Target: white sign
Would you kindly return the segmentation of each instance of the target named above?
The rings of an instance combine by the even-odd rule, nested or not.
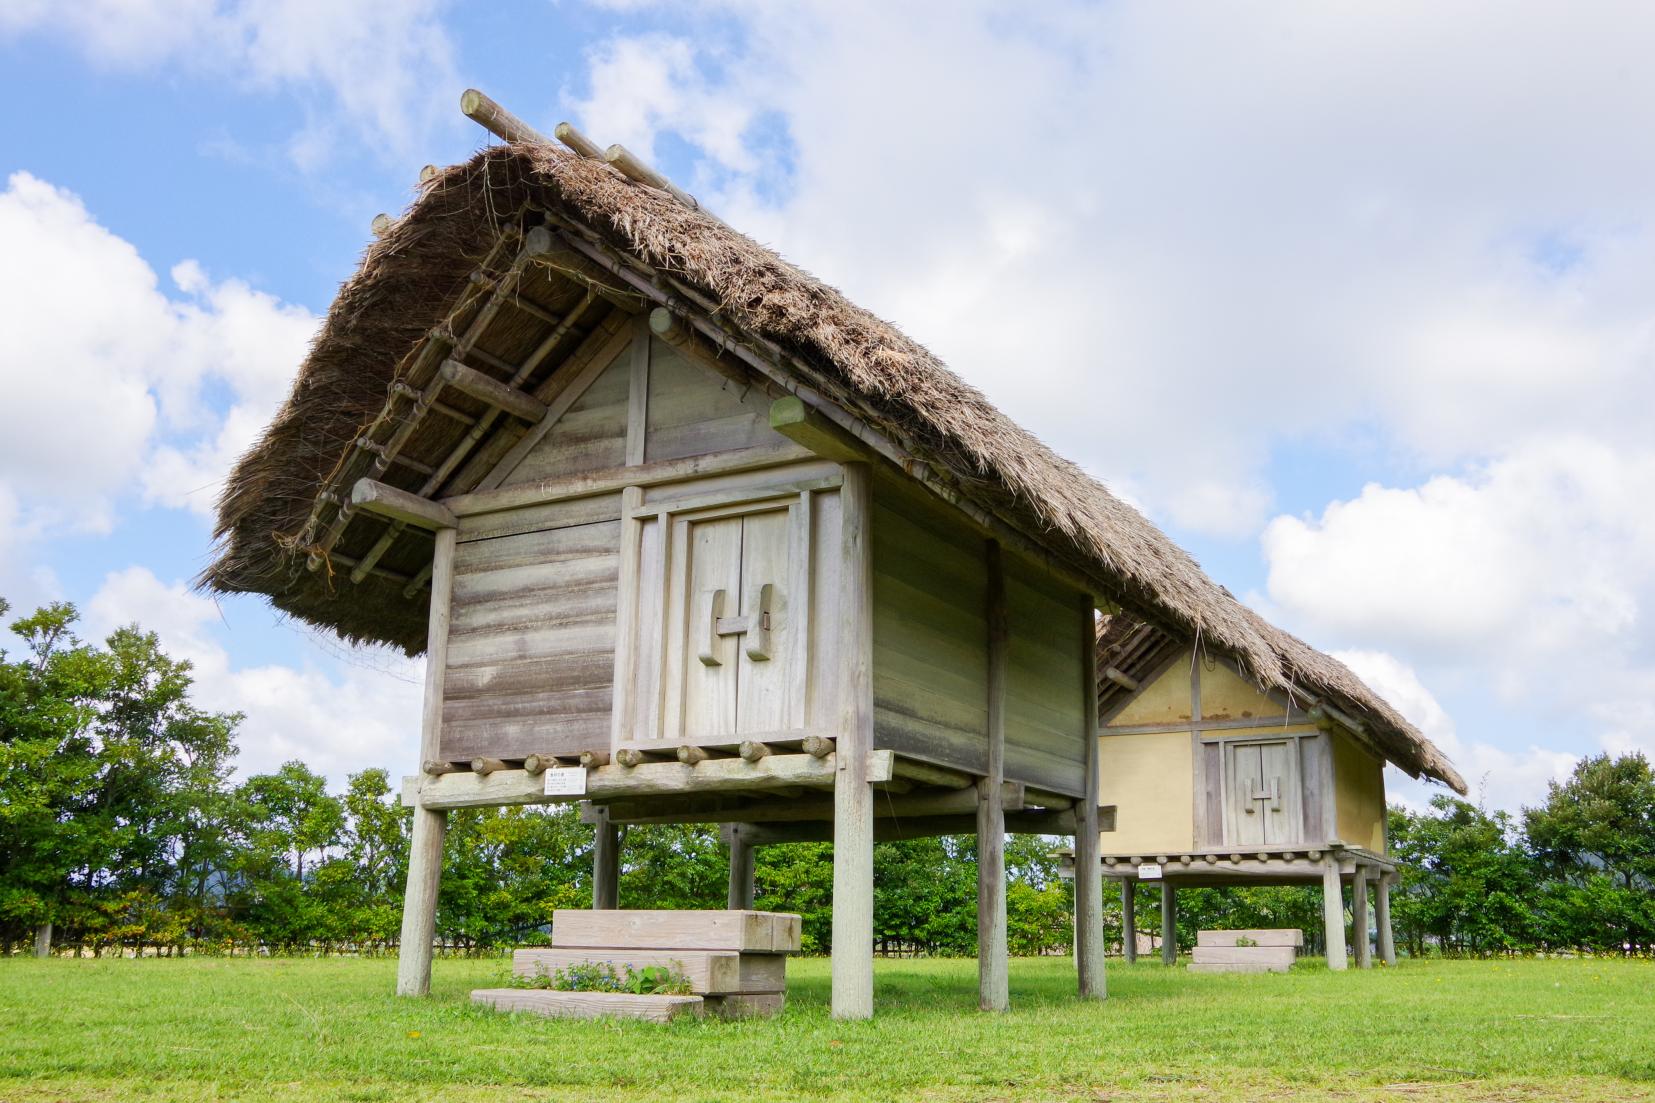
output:
[[[544,794],[554,796],[583,796],[587,789],[587,771],[583,766],[547,768],[544,772]]]
[[[1158,880],[1163,878],[1163,867],[1158,863],[1143,863],[1136,868],[1139,880]]]

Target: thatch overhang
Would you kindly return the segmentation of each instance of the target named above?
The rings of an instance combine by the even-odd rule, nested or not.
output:
[[[218,507],[217,554],[199,581],[214,592],[262,592],[283,610],[353,641],[384,642],[416,654],[424,645],[431,540],[416,530],[351,523],[350,488],[364,475],[433,499],[473,490],[523,430],[451,388],[434,400],[431,381],[444,358],[461,350],[468,365],[547,401],[593,347],[630,315],[659,305],[693,316],[708,347],[867,430],[891,460],[983,524],[1015,535],[1059,570],[1084,578],[1100,600],[1123,609],[1169,638],[1192,638],[1232,656],[1262,686],[1292,690],[1298,678],[1325,675],[1318,653],[1301,654],[1203,573],[1193,560],[1131,506],[1005,416],[923,347],[810,275],[716,219],[603,164],[545,144],[488,147],[467,162],[427,176],[411,209],[368,248],[359,271],[342,287],[281,411],[232,473]],[[574,258],[565,264],[525,263],[520,245],[535,229],[550,230]]]
[[[1271,624],[1238,602],[1257,630],[1271,642],[1287,679],[1283,690],[1296,704],[1341,730],[1411,776],[1439,781],[1461,795],[1467,793],[1467,784],[1444,753],[1340,661]],[[1168,632],[1123,610],[1100,618],[1097,658],[1100,711],[1106,713],[1135,692],[1134,686],[1146,684],[1176,657],[1187,654],[1194,641]]]

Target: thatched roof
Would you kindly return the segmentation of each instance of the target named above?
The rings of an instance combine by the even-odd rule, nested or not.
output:
[[[304,567],[319,498],[348,493],[356,439],[387,410],[388,392],[407,385],[432,326],[455,322],[475,271],[503,237],[548,220],[573,226],[669,282],[715,303],[722,323],[754,348],[785,352],[788,370],[826,393],[854,399],[857,415],[947,477],[956,493],[1019,529],[1063,563],[1096,581],[1101,595],[1172,634],[1194,638],[1234,656],[1261,685],[1332,693],[1390,725],[1395,714],[1342,667],[1258,620],[1142,515],[1016,424],[924,348],[820,281],[721,222],[597,163],[548,145],[495,146],[426,180],[411,210],[367,250],[361,269],[342,288],[283,409],[234,471],[219,505],[217,557],[200,581],[213,590],[264,592],[280,607],[349,639],[387,641],[414,652],[423,646],[426,595],[417,586],[422,546],[405,540],[358,584]],[[531,289],[544,307],[566,307],[572,288],[551,283]],[[462,466],[436,495],[470,489]],[[1414,730],[1395,717],[1396,731],[1439,756]],[[342,544],[359,556],[370,536],[348,536]],[[509,333],[495,345],[496,360],[511,360]],[[427,470],[448,445],[431,436]]]

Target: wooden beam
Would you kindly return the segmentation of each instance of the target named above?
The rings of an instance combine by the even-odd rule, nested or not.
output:
[[[1358,866],[1352,881],[1352,935],[1355,963],[1358,969],[1371,968],[1371,943],[1369,933],[1369,909],[1368,872],[1365,867]]]
[[[528,394],[453,359],[447,359],[441,366],[440,373],[444,380],[455,389],[493,407],[529,422],[538,422],[546,414],[546,406]]]
[[[1324,939],[1328,967],[1337,972],[1347,969],[1343,895],[1339,861],[1336,857],[1330,855],[1325,861],[1323,867],[1323,887]]]
[[[573,796],[545,794],[543,777],[520,770],[505,770],[482,776],[471,773],[450,774],[435,778],[404,778],[403,802],[433,810],[515,804],[554,803],[572,800],[609,800],[652,795],[687,795],[726,792],[761,792],[790,787],[827,788],[834,786],[839,754],[820,759],[807,754],[775,754],[753,763],[738,758],[710,759],[693,766],[677,762],[642,762],[636,766],[608,765],[587,770],[586,794]],[[863,771],[870,782],[890,779],[892,751],[880,750],[867,753]]]
[[[837,549],[841,590],[833,609],[838,628],[835,649],[836,661],[831,689],[839,704],[834,795],[834,865],[832,929],[831,1014],[835,1019],[866,1019],[873,1015],[873,888],[874,796],[868,769],[874,734],[874,710],[871,666],[873,645],[872,497],[871,472],[867,464],[848,464],[840,492],[841,538]]]
[[[1081,695],[1083,722],[1082,799],[1075,848],[1076,861],[1074,886],[1076,922],[1075,937],[1079,993],[1086,999],[1106,999],[1107,992],[1102,921],[1100,827],[1098,808],[1100,781],[1097,694],[1095,603],[1090,593],[1084,593],[1080,602],[1083,622],[1075,645],[1083,656],[1081,684],[1076,689]]]
[[[357,481],[352,489],[351,500],[354,507],[395,521],[433,531],[455,529],[459,518],[441,504],[371,479],[364,478]]]
[[[769,420],[772,429],[822,457],[840,462],[866,461],[876,455],[872,450],[831,422],[796,396],[790,395],[775,400],[770,407]]]
[[[1389,874],[1381,874],[1377,879],[1375,899],[1375,919],[1379,944],[1379,954],[1381,962],[1388,966],[1397,964],[1390,910],[1390,890],[1392,878]]]
[[[728,910],[752,910],[755,897],[755,849],[751,841],[741,833],[733,832],[726,839],[730,862],[727,906]]]
[[[618,826],[599,810],[598,821],[594,827],[594,838],[593,909],[598,910],[613,910],[618,908],[618,887],[620,867],[620,835]]]
[[[1137,956],[1137,938],[1135,908],[1137,880],[1123,878],[1120,883],[1123,939],[1122,943],[1123,959],[1128,964],[1136,963]]]
[[[694,798],[664,806],[662,798],[654,797],[640,800],[611,802],[607,808],[618,823],[701,823],[719,821],[758,823],[831,822],[836,806],[833,800],[796,798],[749,803],[734,803],[714,797]],[[882,793],[873,803],[873,814],[877,819],[926,817],[975,814],[981,800],[975,788],[903,794]],[[1023,784],[1010,781],[1001,785],[1001,801],[1005,809],[1019,812],[1024,806]]]
[[[1176,900],[1176,890],[1173,884],[1163,877],[1161,885],[1162,960],[1165,965],[1171,966],[1176,964],[1177,957]]]
[[[466,89],[461,96],[461,110],[464,115],[508,143],[525,143],[552,144],[545,136],[502,107],[488,96],[475,89]]]
[[[629,179],[666,192],[682,205],[692,210],[701,210],[700,205],[694,196],[679,189],[667,178],[620,144],[613,144],[604,152],[604,160]]]
[[[396,991],[399,996],[428,995],[447,815],[444,811],[424,808],[415,804],[399,947]],[[456,530],[451,527],[438,531],[434,549],[421,736],[421,763],[441,760],[441,727],[457,536]],[[474,774],[453,773],[424,779],[433,782],[457,778],[483,779]]]
[[[986,542],[987,590],[986,613],[987,631],[987,774],[977,783],[978,916],[979,1009],[1001,1013],[1009,1009],[1009,969],[1006,902],[1004,775],[1007,681],[1010,631],[1000,544],[990,539]]]
[[[932,764],[905,757],[897,757],[893,768],[897,776],[922,784],[948,788],[963,789],[973,786],[977,780],[975,775],[961,770]]]
[[[604,150],[570,123],[565,121],[558,123],[553,132],[557,140],[582,157],[587,159],[600,161],[604,160]]]
[[[895,841],[942,836],[967,836],[976,833],[976,813],[938,816],[910,817],[879,817],[874,820],[874,837],[876,841]],[[805,842],[833,841],[833,825],[829,820],[774,823],[750,823],[743,821],[726,824],[724,828],[739,827],[755,846]],[[1007,832],[1012,834],[1073,836],[1075,832],[1075,818],[1072,812],[1007,812],[1005,819]]]
[[[1103,672],[1106,679],[1131,693],[1137,692],[1141,687],[1139,680],[1132,677],[1114,666],[1109,666]]]

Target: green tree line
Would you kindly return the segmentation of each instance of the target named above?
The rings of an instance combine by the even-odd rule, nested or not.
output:
[[[378,952],[393,948],[398,936],[410,821],[382,768],[354,773],[340,792],[300,761],[237,780],[233,772],[239,716],[202,710],[190,701],[191,667],[164,654],[155,635],[128,626],[96,645],[76,638],[74,607],[56,603],[10,623],[22,650],[0,653],[0,952],[20,952],[48,931],[54,945],[93,952]],[[1655,938],[1655,777],[1641,755],[1588,759],[1540,805],[1514,817],[1443,796],[1425,813],[1391,810],[1392,848],[1405,867],[1392,909],[1400,946],[1407,952],[1512,953],[1542,948],[1645,952]],[[590,905],[592,832],[570,805],[472,809],[450,813],[438,921],[439,939],[457,951],[485,951],[545,939],[554,909]],[[976,951],[974,838],[952,837],[878,844],[875,856],[875,937],[888,952],[970,955]],[[726,894],[727,856],[713,828],[662,825],[629,827],[622,841],[621,905],[646,908],[720,907]],[[1072,892],[1058,873],[1060,839],[1014,835],[1008,842],[1008,929],[1013,954],[1065,953],[1071,941]],[[761,847],[756,868],[757,907],[802,914],[806,951],[830,950],[832,855],[829,843]],[[1187,946],[1201,927],[1298,927],[1319,938],[1322,906],[1316,889],[1262,888],[1179,892],[1178,940]],[[1141,930],[1159,930],[1158,894],[1146,893],[1138,912]],[[1120,941],[1118,900],[1105,901],[1109,941]]]

